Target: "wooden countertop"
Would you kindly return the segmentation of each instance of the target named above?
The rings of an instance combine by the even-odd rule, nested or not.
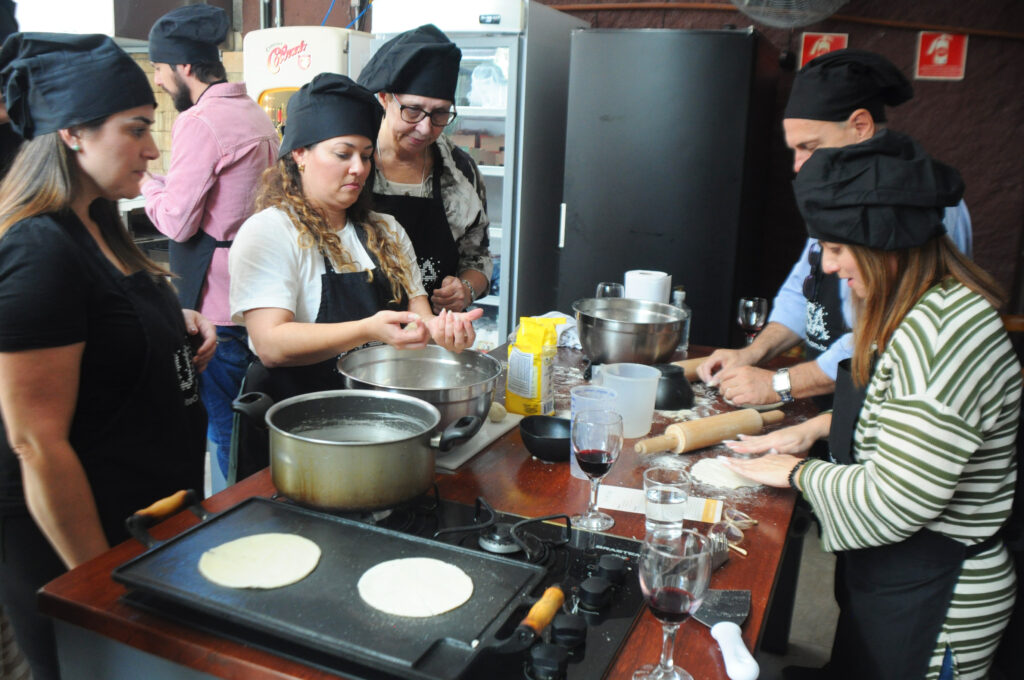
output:
[[[323,679],[337,676],[270,653],[187,628],[118,601],[126,589],[111,579],[112,570],[145,550],[137,541],[127,541],[46,585],[40,592],[40,608],[47,614],[173,662],[222,678],[269,679]],[[568,464],[546,464],[530,456],[523,446],[518,429],[514,428],[452,474],[437,474],[442,497],[467,503],[482,495],[498,510],[528,516],[578,512],[586,508],[589,490],[587,481],[570,477]],[[693,494],[714,495],[759,520],[758,526],[746,532],[742,546],[750,552],[746,558],[736,554],[712,576],[712,587],[752,590],[752,608],[742,632],[748,648],[756,648],[774,586],[796,496],[792,491],[762,488],[727,491],[695,487]],[[692,619],[683,624],[677,636],[675,662],[701,679],[726,679],[720,653],[707,628]],[[661,643],[660,624],[645,609],[606,677],[611,680],[628,680],[640,665],[657,662]],[[275,491],[268,470],[264,470],[204,501],[203,506],[212,513],[224,510],[252,496],[271,496]],[[583,358],[579,352],[560,349],[556,364],[556,409],[568,410],[568,389],[582,381]],[[633,452],[631,439],[603,484],[640,488],[642,471],[652,461]],[[609,533],[643,540],[643,515],[610,510],[617,523]],[[199,521],[192,513],[181,512],[151,530],[156,539],[167,539]],[[717,399],[717,394],[698,384],[694,390],[707,413],[731,410]],[[787,405],[785,425],[795,423],[816,413],[809,401]],[[657,412],[651,434],[659,434],[671,420],[667,412]],[[721,454],[724,448],[713,448],[683,455],[692,460]],[[698,348],[691,348],[691,355],[705,354]]]

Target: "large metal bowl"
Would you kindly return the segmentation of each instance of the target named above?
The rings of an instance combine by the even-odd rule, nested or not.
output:
[[[575,301],[572,306],[576,318],[578,335],[584,352],[592,362],[599,364],[610,363],[630,363],[653,364],[667,362],[680,342],[684,321],[684,311],[669,304],[624,298],[583,298]]]
[[[337,369],[344,377],[348,388],[382,390],[419,398],[433,405],[440,411],[442,417],[436,429],[441,430],[464,416],[476,416],[480,425],[487,416],[502,370],[501,362],[491,356],[471,350],[455,353],[435,345],[417,350],[400,350],[387,345],[377,345],[351,351],[338,360]]]

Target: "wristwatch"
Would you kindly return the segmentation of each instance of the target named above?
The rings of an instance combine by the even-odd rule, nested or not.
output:
[[[474,302],[476,298],[476,292],[474,288],[470,282],[466,278],[459,279],[463,285],[466,286],[470,294],[470,303]]]
[[[788,368],[782,368],[775,372],[772,377],[772,388],[779,396],[783,403],[787,403],[795,401],[791,393],[792,388]]]

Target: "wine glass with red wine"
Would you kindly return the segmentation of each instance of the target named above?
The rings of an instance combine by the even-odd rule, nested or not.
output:
[[[763,327],[767,320],[768,304],[766,298],[754,297],[744,297],[739,300],[737,312],[737,322],[744,331],[747,345],[752,343],[756,335]]]
[[[616,412],[608,410],[585,410],[574,414],[571,426],[571,440],[573,452],[583,472],[588,476],[591,487],[589,506],[585,514],[575,515],[571,518],[572,525],[594,531],[602,531],[612,528],[615,519],[597,509],[598,490],[601,479],[608,473],[618,456],[623,444],[623,426],[621,416]]]
[[[676,633],[679,627],[702,603],[708,588],[712,564],[712,543],[708,538],[692,530],[676,531],[658,530],[647,534],[640,553],[639,568],[640,585],[651,612],[663,625],[663,641],[660,661],[657,666],[647,665],[634,672],[633,680],[694,680],[690,674],[674,664],[673,657]]]

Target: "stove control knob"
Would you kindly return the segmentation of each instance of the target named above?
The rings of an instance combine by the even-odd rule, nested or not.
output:
[[[585,619],[577,614],[558,614],[552,622],[550,628],[552,642],[560,646],[568,648],[576,647],[586,641],[587,633],[587,625]]]
[[[529,677],[535,680],[564,680],[569,660],[569,652],[564,648],[550,643],[538,643],[531,647],[529,653]]]
[[[612,594],[612,584],[604,578],[595,576],[588,578],[581,583],[579,589],[579,596],[580,606],[591,611],[597,611],[603,609],[608,603]]]
[[[626,563],[623,558],[615,555],[604,555],[599,560],[596,571],[596,575],[605,579],[612,583],[617,585],[623,582],[626,571]]]

